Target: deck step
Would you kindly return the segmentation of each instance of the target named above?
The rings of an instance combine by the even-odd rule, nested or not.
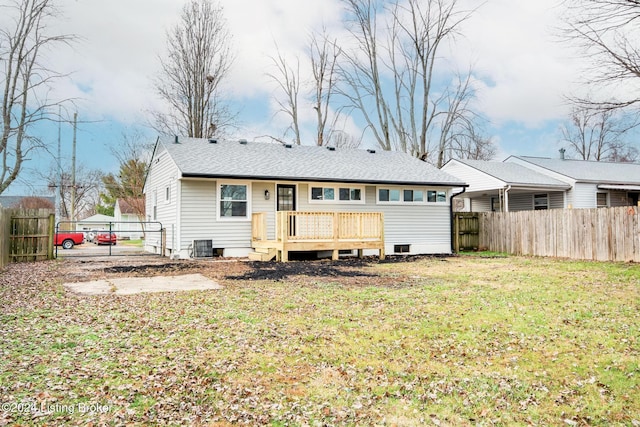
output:
[[[276,257],[277,253],[277,249],[273,248],[265,249],[267,248],[259,248],[252,252],[249,253],[248,258],[253,261],[270,261]]]

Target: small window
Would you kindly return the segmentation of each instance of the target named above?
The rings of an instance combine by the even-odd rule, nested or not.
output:
[[[404,190],[403,192],[403,196],[404,202],[422,202],[424,199],[423,192],[418,190],[412,190],[408,189],[410,190]]]
[[[165,189],[165,200],[166,202],[170,202],[171,198],[171,190],[170,186],[167,186]]]
[[[228,185],[224,184],[220,186],[220,217],[247,217],[247,185]]]
[[[548,208],[548,194],[536,194],[533,196],[534,200],[534,210],[547,210]]]
[[[310,201],[334,201],[338,200],[343,202],[362,201],[362,188],[342,187],[314,187],[310,187]]]
[[[499,197],[491,197],[491,211],[494,212],[501,212],[502,210],[501,202]]]
[[[609,207],[608,206],[608,193],[603,192],[599,192],[596,194],[597,202],[597,208]]]
[[[402,244],[400,245],[394,245],[394,253],[409,253],[410,251],[410,245],[408,244]]]
[[[361,190],[356,188],[339,188],[339,197],[341,201],[357,201],[361,200]]]
[[[432,203],[443,203],[447,201],[447,193],[448,192],[444,191],[429,190],[428,192],[427,190],[427,202]]]
[[[378,196],[379,194],[379,201],[386,202],[390,201],[389,196],[389,190],[387,189],[379,189]]]

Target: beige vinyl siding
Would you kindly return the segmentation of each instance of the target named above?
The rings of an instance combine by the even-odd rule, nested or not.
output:
[[[271,182],[252,182],[252,212],[257,213],[262,212],[266,213],[267,219],[267,239],[275,240],[275,215],[277,195],[275,183]],[[269,200],[265,200],[265,190],[268,190],[270,194]]]
[[[565,202],[564,192],[560,191],[561,192],[550,192],[549,195],[549,208],[552,209],[562,209],[566,207]]]
[[[210,180],[184,180],[182,185],[181,212],[180,249],[184,251],[192,244],[193,240],[212,239],[214,248],[250,248],[251,234],[251,222],[249,209],[249,219],[244,220],[236,219],[225,219],[217,220],[217,201],[218,181]],[[245,181],[225,181],[225,183],[250,184]]]
[[[309,184],[303,183],[298,185],[298,209],[302,211],[336,211],[383,212],[385,220],[385,251],[389,254],[393,254],[394,245],[405,244],[411,245],[411,253],[451,253],[449,196],[446,204],[409,203],[397,204],[376,204],[376,186],[365,186],[365,204],[352,203],[309,203]]]
[[[483,197],[471,198],[471,212],[487,212],[491,211],[491,196],[481,196]],[[496,197],[498,197],[496,193]]]
[[[152,160],[152,166],[149,172],[145,186],[145,207],[147,216],[146,220],[160,222],[165,230],[167,230],[167,249],[173,249],[172,241],[170,233],[175,227],[178,221],[177,214],[177,204],[178,182],[177,178],[179,172],[175,164],[166,152],[158,152]],[[148,239],[145,243],[145,247],[155,252],[159,251],[161,244],[159,233],[150,233]],[[165,202],[165,191],[168,186],[172,196],[169,202]],[[154,208],[154,198],[156,207],[156,217],[153,216]]]

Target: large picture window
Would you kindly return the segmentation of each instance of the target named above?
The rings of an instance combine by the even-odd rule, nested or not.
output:
[[[243,184],[221,184],[220,187],[219,210],[219,216],[222,218],[248,218],[248,186]]]

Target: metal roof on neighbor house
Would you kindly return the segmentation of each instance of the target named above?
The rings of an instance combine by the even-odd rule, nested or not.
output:
[[[640,164],[634,163],[619,163],[578,160],[545,158],[524,156],[513,156],[516,158],[579,181],[596,183],[627,184],[635,185],[640,184]]]
[[[519,164],[491,161],[460,159],[456,159],[457,162],[464,164],[513,186],[538,187],[545,187],[563,189],[569,189],[570,185],[535,171]]]
[[[467,185],[458,179],[440,170],[405,153],[391,151],[338,148],[330,150],[325,147],[311,146],[285,145],[277,143],[246,142],[218,140],[215,144],[206,139],[179,138],[177,144],[173,137],[159,139],[158,144],[165,148],[181,172],[183,177],[240,178],[248,179],[332,182],[373,183],[446,186],[459,187]]]

